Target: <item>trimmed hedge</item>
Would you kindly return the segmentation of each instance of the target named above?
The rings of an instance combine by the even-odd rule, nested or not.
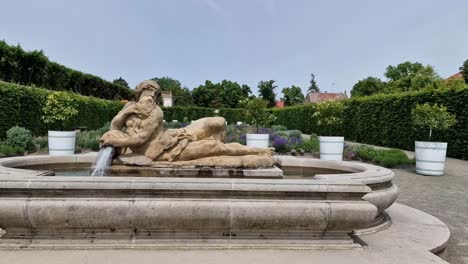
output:
[[[42,108],[44,107],[48,94],[52,92],[48,90],[19,85],[0,81],[0,97],[2,100],[0,103],[0,138],[4,138],[7,130],[16,125],[29,129],[35,135],[45,135],[48,129],[59,129],[56,127],[50,127],[45,124],[42,119]],[[69,128],[84,127],[91,129],[95,129],[99,128],[105,123],[111,121],[118,111],[122,109],[123,103],[116,101],[108,101],[91,97],[81,96],[70,92],[80,113],[65,126]],[[215,116],[214,108],[192,107],[175,107],[163,108],[164,114],[164,119],[167,121],[177,120],[182,122],[186,116],[189,120],[194,120],[205,117]],[[238,121],[243,121],[243,109],[220,109],[218,115],[225,117],[228,123],[234,123]]]
[[[453,88],[455,89],[434,90],[378,95],[351,99],[343,102],[346,106],[343,115],[343,125],[334,127],[335,135],[344,135],[347,140],[381,146],[410,150],[414,150],[414,141],[427,139],[428,131],[417,130],[413,128],[411,117],[411,111],[416,104],[425,102],[442,104],[446,106],[449,112],[454,113],[458,119],[456,125],[444,132],[434,131],[433,141],[448,141],[448,156],[456,158],[468,159],[468,88]],[[304,105],[271,110],[277,117],[276,124],[283,125],[291,129],[298,129],[308,134],[324,135],[324,129],[318,126],[312,115],[314,111],[314,105]]]
[[[43,89],[24,86],[0,81],[0,97],[2,101],[0,103],[0,138],[4,138],[7,130],[16,125],[29,129],[35,135],[45,135],[48,129],[58,129],[55,127],[49,127],[43,123],[42,116],[42,109],[44,106],[48,95],[51,91]],[[105,123],[110,121],[117,112],[123,107],[123,103],[116,101],[108,101],[91,97],[87,97],[70,93],[75,101],[79,114],[66,125],[68,128],[72,128],[85,126],[89,129],[96,129],[100,127]]]
[[[88,96],[92,96],[105,99],[129,99],[133,96],[133,91],[124,86],[112,83],[101,78],[90,74],[80,72],[51,61],[44,55],[43,51],[33,51],[29,52],[25,51],[19,46],[10,46],[4,41],[0,41],[0,80],[26,85],[32,85],[58,91],[70,91]]]

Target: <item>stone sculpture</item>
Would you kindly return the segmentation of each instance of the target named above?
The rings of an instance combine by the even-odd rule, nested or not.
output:
[[[163,113],[156,102],[161,93],[161,89],[155,81],[147,80],[137,85],[136,90],[135,101],[128,102],[120,112],[113,118],[110,130],[101,137],[101,146],[113,146],[119,154],[118,159],[125,165],[164,166],[202,166],[246,168],[267,167],[273,166],[272,149],[268,149],[245,146],[237,143],[223,143],[226,132],[226,120],[221,117],[209,117],[200,119],[183,128],[163,130]]]

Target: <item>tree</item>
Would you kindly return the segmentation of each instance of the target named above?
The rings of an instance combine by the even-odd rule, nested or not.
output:
[[[468,58],[459,69],[460,70],[466,84],[467,83],[468,85]]]
[[[174,79],[169,77],[165,77],[157,78],[158,77],[151,79],[155,81],[156,81],[161,88],[162,91],[171,91],[173,98],[173,102],[174,106],[182,106],[193,105],[193,101],[192,96],[190,92],[187,87],[182,87],[180,81]]]
[[[260,97],[264,99],[267,103],[267,107],[271,107],[275,106],[276,100],[276,95],[274,91],[274,89],[278,86],[274,85],[275,80],[270,80],[268,81],[260,81],[258,85]]]
[[[220,96],[222,94],[222,90],[221,85],[215,84],[208,80],[206,80],[204,85],[201,85],[193,89],[192,94],[193,100],[196,106],[205,107],[222,108],[223,104],[222,100]]]
[[[129,88],[130,88],[128,82],[121,77],[117,78],[119,79],[115,79],[114,78],[113,83],[116,84]]]
[[[207,80],[204,85],[200,85],[192,91],[193,98],[196,105],[201,107],[224,108],[236,108],[240,107],[241,102],[248,98],[250,92],[250,88],[246,85],[240,85],[236,82],[225,80],[219,83],[212,83],[211,81]]]
[[[362,96],[368,96],[374,94],[383,92],[385,89],[385,83],[380,80],[379,78],[373,77],[368,77],[364,79],[357,82],[353,87],[351,91],[351,96],[355,97]]]
[[[247,85],[243,84],[241,87],[243,95],[246,97],[249,97],[250,96],[252,92],[250,87]]]
[[[290,106],[303,104],[304,102],[304,96],[300,87],[299,87],[292,85],[291,87],[287,87],[282,89],[282,94],[283,92],[284,96],[282,99],[285,103],[286,106]]]
[[[245,114],[246,120],[250,125],[255,125],[257,134],[259,131],[259,126],[270,126],[274,122],[276,118],[274,115],[267,111],[267,102],[260,98],[255,98],[247,100],[245,106],[244,105],[245,110]]]
[[[425,103],[426,104],[418,104],[412,109],[411,113],[413,124],[417,127],[429,130],[429,142],[432,138],[432,131],[437,130],[441,131],[446,130],[452,126],[457,122],[455,115],[448,112],[446,107],[442,105]]]
[[[426,88],[439,88],[441,85],[441,80],[431,65],[424,66],[420,63],[412,63],[407,61],[396,66],[396,67],[391,65],[387,67],[385,75],[389,81],[385,89],[387,93],[403,91],[417,91]]]
[[[311,92],[320,92],[320,91],[315,80],[315,76],[312,72],[311,75],[310,85],[308,89],[308,93]]]

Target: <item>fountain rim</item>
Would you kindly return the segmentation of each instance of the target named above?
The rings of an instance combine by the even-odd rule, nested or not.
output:
[[[0,181],[26,179],[33,180],[35,176],[39,176],[43,180],[57,182],[63,181],[70,182],[142,182],[181,181],[180,178],[174,177],[141,177],[121,176],[117,177],[107,176],[103,177],[95,176],[45,176],[47,171],[41,170],[20,169],[15,167],[45,164],[92,164],[96,157],[97,153],[87,153],[68,156],[54,156],[44,155],[12,157],[0,159]],[[387,182],[391,182],[395,176],[392,170],[378,166],[366,163],[346,161],[328,161],[311,158],[288,156],[274,156],[277,167],[300,168],[315,168],[337,169],[351,172],[350,173],[328,174],[317,174],[313,180],[309,179],[280,179],[282,183],[308,184],[312,183],[317,184],[325,182],[341,183],[348,184],[352,183],[361,184],[375,184]],[[254,182],[270,182],[270,180],[254,179],[207,178],[188,178],[183,181],[204,182],[227,182],[231,183]]]

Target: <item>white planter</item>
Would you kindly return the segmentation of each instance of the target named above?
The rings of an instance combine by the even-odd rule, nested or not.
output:
[[[247,146],[263,148],[268,148],[269,140],[269,134],[246,134],[246,136]]]
[[[344,137],[327,137],[321,136],[319,137],[320,149],[320,159],[325,160],[334,160],[341,161],[343,156],[344,141]]]
[[[243,122],[238,121],[236,124],[238,125],[242,125]]]
[[[48,141],[49,155],[54,156],[59,156],[74,155],[75,147],[76,131],[48,131]]]
[[[446,159],[447,143],[445,142],[424,142],[416,141],[415,144],[416,171],[416,173],[423,175],[440,176],[444,175],[445,159]]]

